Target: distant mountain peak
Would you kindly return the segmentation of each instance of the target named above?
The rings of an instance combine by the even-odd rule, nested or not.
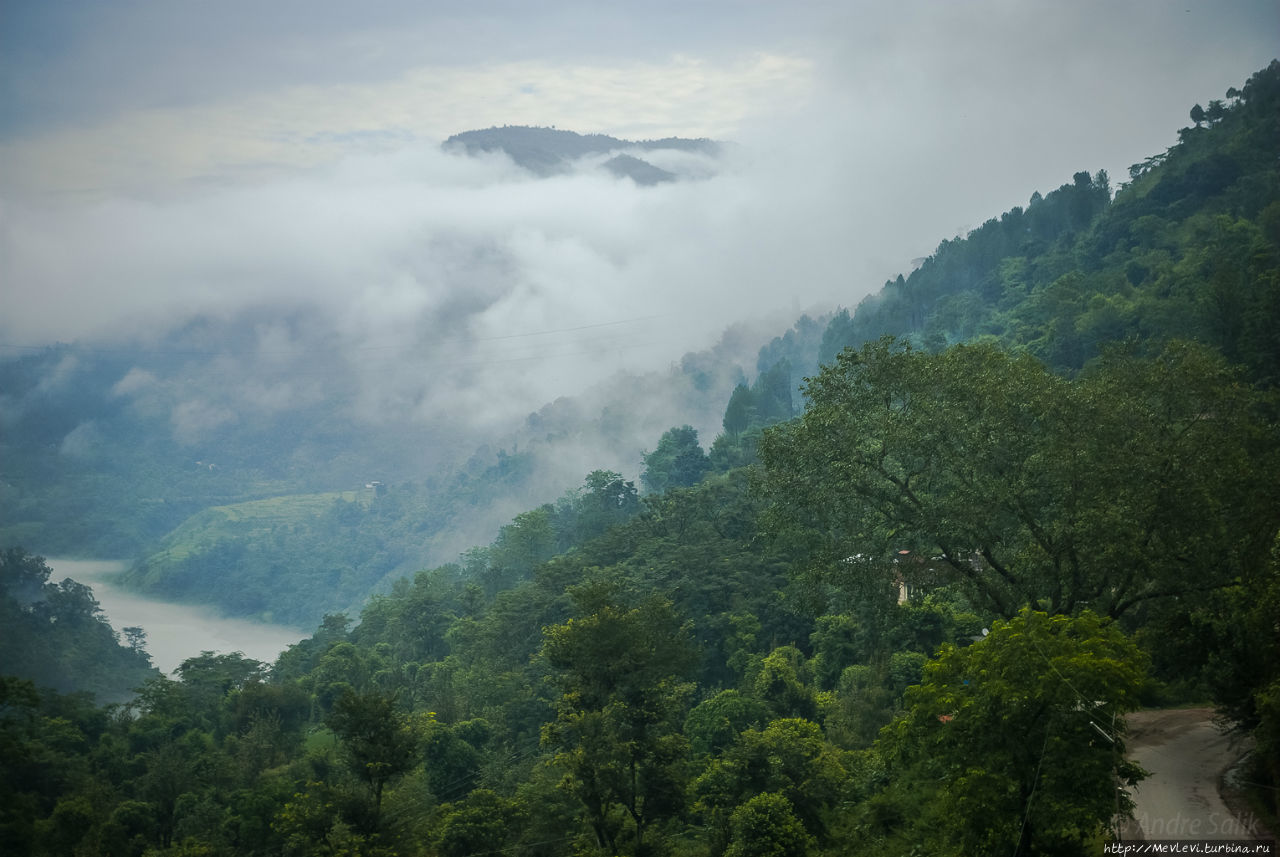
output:
[[[601,134],[586,134],[546,127],[508,125],[464,132],[449,137],[441,146],[446,150],[473,155],[485,152],[504,152],[518,165],[540,176],[548,176],[568,172],[576,161],[586,157],[618,153],[602,165],[614,175],[630,177],[639,184],[649,185],[674,180],[680,177],[626,151],[671,150],[717,156],[722,152],[722,144],[706,138],[696,139],[673,137],[656,140],[632,141]]]

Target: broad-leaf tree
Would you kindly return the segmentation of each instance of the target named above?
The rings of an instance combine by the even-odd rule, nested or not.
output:
[[[606,593],[588,585],[577,592],[580,606],[596,605],[593,613],[547,629],[542,655],[558,673],[564,693],[559,702],[557,720],[544,728],[544,742],[556,749],[555,762],[566,774],[562,785],[579,800],[600,848],[609,854],[618,854],[619,844],[630,838],[634,853],[644,853],[645,836],[652,825],[683,810],[684,763],[689,747],[680,731],[692,686],[682,680],[691,673],[696,657],[688,628],[679,621],[667,602],[652,597],[634,609],[619,605]]]
[[[706,821],[712,832],[713,845],[727,846],[742,829],[742,813],[756,795],[776,794],[788,808],[787,817],[798,820],[803,831],[820,838],[827,834],[828,813],[845,798],[849,781],[844,754],[826,740],[818,724],[802,718],[785,718],[772,721],[762,729],[752,727],[742,732],[737,741],[718,758],[712,761],[691,787],[695,809]],[[770,853],[752,851],[739,837],[738,853]],[[809,838],[787,836],[794,843]],[[766,814],[773,816],[780,815],[771,809]]]
[[[886,791],[876,798],[869,831],[872,838],[926,845],[931,854],[1079,854],[1114,815],[1130,813],[1133,803],[1117,784],[1135,784],[1143,772],[1124,758],[1124,714],[1137,708],[1146,663],[1139,649],[1112,623],[1088,611],[1074,618],[1024,610],[1011,621],[994,623],[987,637],[964,649],[947,644],[926,667],[922,683],[905,691],[905,711],[882,732],[876,748],[885,766]],[[893,804],[903,802],[912,809],[893,813]]]
[[[353,773],[367,785],[367,819],[360,819],[369,833],[376,833],[379,827],[384,788],[390,780],[412,769],[418,761],[419,738],[409,718],[398,706],[394,695],[376,691],[358,692],[347,690],[336,701],[327,723],[341,740],[345,756]]]
[[[708,457],[699,445],[697,431],[689,425],[667,430],[662,436],[656,449],[644,456],[645,469],[640,477],[645,490],[650,493],[662,493],[671,488],[687,487],[698,483],[711,467]]]
[[[957,346],[935,356],[883,339],[858,351],[847,351],[806,385],[810,405],[801,419],[766,432],[761,448],[778,533],[808,541],[812,570],[842,586],[884,588],[914,575],[963,581],[986,605],[1008,618],[1029,603],[1056,613],[1074,613],[1086,608],[1115,617],[1150,599],[1221,589],[1264,562],[1277,523],[1275,429],[1263,416],[1262,403],[1211,351],[1188,345],[1172,346],[1154,360],[1113,354],[1072,381],[1054,375],[1034,359],[985,345]]]
[[[725,857],[804,857],[809,854],[814,841],[797,818],[786,798],[774,793],[763,793],[755,796],[734,811],[730,822],[731,836]]]

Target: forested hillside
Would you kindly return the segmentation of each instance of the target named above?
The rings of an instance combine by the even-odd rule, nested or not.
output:
[[[1280,280],[1280,61],[1193,116],[1174,149],[1136,167],[1113,201],[1107,176],[1086,174],[952,242],[874,297],[824,323],[806,317],[759,352],[758,373],[721,398],[723,432],[705,446],[692,423],[653,433],[639,479],[589,467],[580,489],[514,516],[490,545],[392,583],[355,614],[333,614],[271,665],[211,652],[186,661],[177,679],[151,678],[127,707],[108,711],[13,678],[0,684],[0,751],[7,776],[0,799],[0,849],[17,853],[329,855],[596,855],[1099,854],[1142,771],[1124,760],[1125,714],[1144,706],[1211,700],[1257,747],[1247,770],[1262,813],[1280,813],[1280,444],[1276,395]],[[358,561],[337,546],[414,527],[422,508],[373,493],[368,498],[323,497],[322,528],[335,534],[311,587],[335,587]],[[246,545],[276,539],[302,551],[307,527],[285,523],[273,533],[245,525]],[[173,553],[199,541],[197,521],[164,545]],[[352,524],[383,514],[377,530]]]
[[[159,674],[147,656],[145,631],[135,626],[116,630],[103,617],[90,587],[69,579],[50,581],[51,571],[42,560],[14,547],[0,552],[0,651],[5,675],[26,679],[62,693],[87,693],[102,703],[122,703],[131,699],[136,688]]]
[[[152,348],[114,351],[71,345],[55,346],[0,363],[5,429],[0,436],[0,544],[19,545],[46,555],[137,559],[129,581],[152,594],[214,605],[231,614],[315,624],[327,612],[346,609],[397,577],[453,559],[470,547],[490,541],[504,522],[528,507],[557,500],[582,485],[583,475],[597,468],[637,474],[645,448],[674,420],[715,426],[726,398],[767,335],[735,326],[710,350],[688,355],[667,372],[624,376],[614,384],[548,403],[501,431],[476,432],[439,414],[424,425],[413,413],[358,408],[361,381],[330,350],[307,351],[286,360],[248,345],[230,352],[248,319],[233,319],[173,333]],[[288,408],[270,399],[275,389],[297,401]],[[296,318],[287,324],[301,337],[308,323]]]
[[[931,351],[959,342],[990,337],[1005,347],[1025,350],[1058,372],[1077,372],[1108,343],[1131,341],[1149,353],[1171,338],[1189,339],[1211,344],[1260,383],[1275,384],[1280,366],[1280,310],[1275,253],[1280,230],[1280,177],[1275,156],[1280,130],[1280,99],[1272,66],[1197,114],[1196,125],[1180,130],[1178,145],[1134,165],[1112,201],[1109,176],[1078,172],[1071,183],[987,222],[964,238],[945,242],[909,276],[896,278],[852,313],[840,313],[827,330],[819,357],[826,364],[843,348],[888,334],[907,337]]]

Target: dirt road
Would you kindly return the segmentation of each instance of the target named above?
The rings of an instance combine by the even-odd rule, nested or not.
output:
[[[1233,747],[1230,738],[1216,729],[1212,723],[1213,711],[1208,708],[1137,712],[1129,717],[1128,754],[1151,774],[1134,790],[1135,818],[1124,827],[1123,837],[1130,840],[1180,839],[1191,840],[1249,839],[1264,835],[1254,819],[1237,817],[1225,804],[1218,790],[1222,774],[1240,755],[1240,748]]]

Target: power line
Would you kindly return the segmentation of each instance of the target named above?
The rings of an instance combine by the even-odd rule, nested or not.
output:
[[[1015,843],[1014,857],[1016,857],[1019,850],[1028,820],[1038,783],[1043,761],[1045,757],[1050,733],[1046,724],[1046,732],[1030,793],[1028,797],[1023,819],[1018,839]]]

